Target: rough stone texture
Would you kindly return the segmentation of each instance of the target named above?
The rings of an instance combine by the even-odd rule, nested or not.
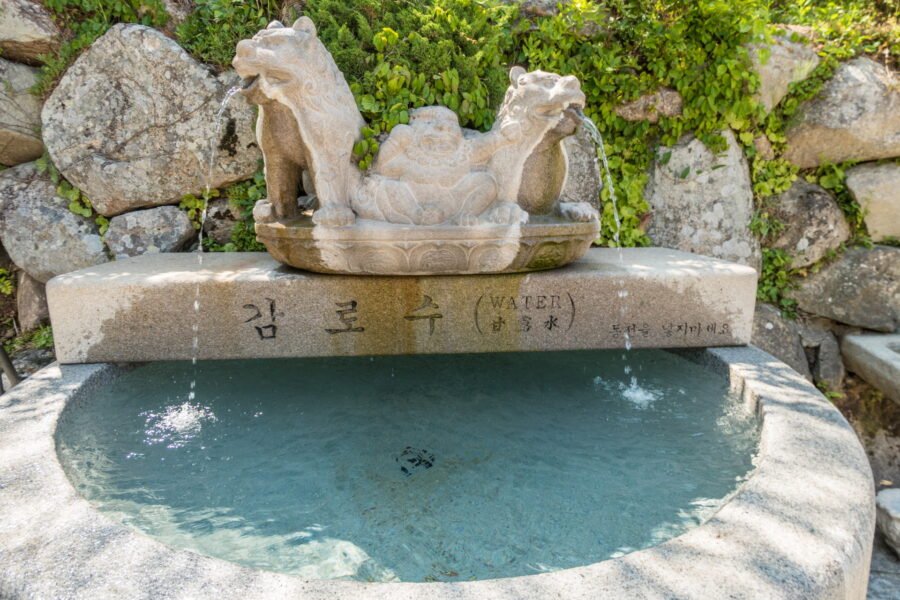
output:
[[[874,544],[867,596],[867,600],[895,600],[900,597],[900,560],[895,552],[885,542],[880,532],[876,532]]]
[[[589,134],[584,128],[580,127],[575,135],[566,138],[563,142],[568,168],[560,199],[560,202],[587,203],[599,209],[600,203],[600,192],[603,186],[601,174],[597,156],[597,150]]]
[[[28,90],[35,84],[37,70],[27,66],[10,62],[0,58],[0,164],[10,166],[33,160],[41,156],[44,147],[39,135],[40,125],[41,102]]]
[[[875,241],[881,241],[889,237],[900,238],[900,165],[893,163],[884,164],[867,164],[854,167],[847,171],[846,185],[854,198],[866,212],[864,218],[869,233]]]
[[[699,140],[689,137],[683,138],[674,148],[660,148],[658,157],[668,156],[668,163],[658,158],[654,164],[645,194],[652,208],[652,213],[647,232],[657,245],[715,257],[750,265],[758,269],[760,262],[759,242],[748,229],[753,213],[753,198],[749,170],[741,149],[730,130],[722,133],[727,142],[727,149],[718,155],[714,154]]]
[[[813,71],[820,61],[816,51],[803,44],[792,42],[785,38],[776,38],[772,44],[764,46],[751,46],[750,51],[751,60],[754,69],[760,77],[760,87],[754,97],[764,106],[767,112],[772,110],[787,94],[790,84],[803,80]],[[768,49],[769,53],[768,59],[763,63],[761,53],[762,48]]]
[[[775,154],[774,149],[768,137],[764,135],[760,135],[753,140],[754,147],[760,157],[766,160],[771,160],[775,158]]]
[[[218,244],[223,245],[230,242],[233,229],[240,216],[237,210],[231,207],[227,199],[216,199],[210,201],[207,208],[207,212],[204,224],[204,237],[209,239]]]
[[[831,391],[840,391],[846,373],[842,359],[839,342],[833,332],[817,320],[813,319],[798,323],[801,342],[806,353],[807,361],[810,367],[813,381],[819,384],[824,384]]]
[[[875,520],[871,472],[856,436],[837,410],[812,386],[770,356],[752,347],[698,351],[696,358],[725,379],[740,395],[748,411],[761,416],[761,445],[754,473],[707,522],[663,544],[583,567],[530,576],[457,583],[375,583],[313,580],[258,570],[168,547],[100,513],[74,489],[58,461],[54,434],[60,414],[67,404],[90,398],[92,390],[118,376],[113,365],[49,366],[0,399],[0,546],[5,551],[0,566],[0,596],[13,598],[132,599],[147,597],[147,589],[172,598],[273,598],[368,600],[481,600],[563,598],[567,600],[685,598],[745,598],[831,600],[865,598]]]
[[[784,318],[779,309],[771,305],[763,303],[757,303],[755,311],[751,341],[754,345],[776,357],[788,365],[808,380],[812,381],[812,376],[796,322]]]
[[[165,8],[170,17],[169,22],[165,25],[170,28],[184,21],[188,15],[192,12],[195,7],[195,0],[162,0]]]
[[[45,284],[33,278],[23,271],[20,270],[17,285],[17,311],[19,326],[23,331],[29,331],[49,321],[49,313],[45,288]]]
[[[900,404],[900,334],[889,334],[885,335],[850,335],[843,337],[841,349],[848,368],[874,387],[880,390],[888,397]]]
[[[18,62],[33,64],[39,63],[39,56],[53,51],[59,45],[60,32],[47,11],[40,3],[29,0],[0,0],[0,52],[5,58]]]
[[[619,106],[614,109],[616,114],[627,121],[648,121],[652,123],[657,123],[660,117],[674,117],[682,115],[683,99],[677,91],[667,88],[661,88],[655,92],[643,96],[631,102]]]
[[[181,249],[196,233],[192,223],[185,212],[173,206],[165,206],[155,208],[130,212],[111,219],[105,237],[105,242],[116,259],[131,257],[149,253],[172,252]]]
[[[47,288],[57,352],[61,362],[148,360],[192,357],[193,303],[199,286],[201,299],[199,357],[205,358],[481,352],[624,347],[627,334],[635,347],[666,347],[731,345],[749,342],[756,276],[749,267],[664,249],[644,249],[613,250],[595,249],[567,268],[523,275],[396,277],[325,276],[286,269],[264,253],[220,253],[205,255],[202,270],[189,254],[157,254],[111,263],[54,280]],[[428,319],[405,319],[411,315],[432,314],[431,309],[442,315],[431,333]],[[258,308],[263,315],[272,315],[268,299],[274,302],[275,319],[247,321]],[[353,300],[356,322],[340,312]]]
[[[214,187],[248,178],[255,172],[260,155],[252,131],[253,109],[239,97],[233,98],[224,112],[216,141],[216,118],[227,89],[237,83],[236,76],[227,73],[216,77],[164,34],[144,26],[118,24],[99,39],[68,69],[42,111],[44,141],[54,162],[66,178],[89,196],[97,212],[109,216],[142,207],[176,203],[187,193],[199,193],[206,183],[211,148],[216,145],[214,165],[209,183]]]
[[[792,266],[799,267],[807,266],[819,261],[830,251],[836,249],[850,237],[850,230],[843,213],[833,196],[829,192],[817,185],[798,179],[789,190],[772,199],[770,214],[781,221],[785,227],[772,242],[771,247],[784,250],[789,253],[792,259]]]
[[[878,331],[894,332],[900,324],[900,248],[876,246],[870,249],[860,247],[848,249],[838,259],[803,279],[792,295],[797,300],[799,308],[806,312],[821,316],[846,324]]]
[[[900,555],[900,488],[888,488],[880,491],[877,495],[876,501],[877,509],[877,524],[879,529],[882,533],[886,542]]]
[[[439,226],[415,227],[365,221],[354,227],[323,227],[314,223],[314,217],[304,216],[286,223],[263,223],[259,219],[268,203],[260,200],[254,209],[256,236],[273,257],[285,264],[305,270],[322,273],[368,275],[408,275],[516,273],[561,267],[582,257],[596,239],[600,228],[597,218],[584,222],[573,222],[557,216],[548,216],[523,225]],[[560,206],[590,206],[586,204],[564,203]]]
[[[77,215],[68,210],[68,201],[56,195],[53,183],[46,177],[38,173],[33,163],[26,163],[0,173],[0,239],[15,264],[39,281],[44,282],[57,275],[108,261],[97,227],[92,220]]]
[[[858,58],[841,65],[816,97],[801,107],[795,121],[787,131],[787,147],[784,158],[803,168],[813,167],[823,163],[837,163],[851,159],[861,161],[900,156],[900,89],[896,76],[883,66],[867,58]]]

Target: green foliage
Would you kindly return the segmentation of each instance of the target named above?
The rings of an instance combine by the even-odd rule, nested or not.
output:
[[[215,189],[208,189],[203,191],[199,198],[193,194],[187,194],[183,196],[179,204],[179,208],[185,211],[195,230],[201,229],[204,216],[209,200],[219,196],[219,190]]]
[[[817,38],[825,42],[824,52],[839,58],[848,58],[858,54],[883,55],[897,67],[900,56],[900,5],[894,0],[773,0],[772,5],[772,23],[797,24],[810,26]]]
[[[208,251],[240,252],[253,251],[265,251],[265,246],[256,240],[252,210],[257,201],[266,197],[266,186],[263,172],[261,168],[251,180],[238,183],[226,188],[225,193],[230,207],[238,213],[238,219],[233,228],[230,242],[220,245],[209,239],[204,239],[204,249]]]
[[[43,4],[52,14],[65,33],[65,40],[57,51],[42,57],[43,65],[38,81],[33,89],[34,93],[41,96],[48,95],[67,68],[78,56],[85,49],[108,30],[115,22],[138,23],[154,27],[163,27],[169,19],[162,0],[44,0]]]
[[[52,329],[50,325],[46,325],[29,332],[24,333],[4,343],[4,349],[11,355],[26,349],[52,349],[54,344]]]
[[[796,309],[796,301],[787,297],[787,293],[795,287],[792,277],[794,274],[791,269],[791,259],[787,252],[779,249],[763,248],[762,253],[762,268],[757,289],[757,299],[774,305],[780,308],[785,315],[794,318]]]
[[[755,234],[758,238],[764,242],[769,239],[778,235],[785,227],[784,223],[779,220],[764,209],[759,209],[754,213],[749,226],[750,231]]]
[[[829,164],[823,165],[809,174],[807,179],[832,192],[836,199],[851,229],[852,243],[863,244],[867,245],[871,243],[864,220],[865,213],[858,203],[852,197],[846,184],[846,171],[856,163],[846,162],[839,164]]]
[[[105,217],[95,213],[89,198],[80,190],[64,179],[46,153],[34,162],[39,173],[46,173],[56,187],[55,191],[58,196],[69,201],[68,208],[73,213],[89,219],[93,219],[99,230],[100,236],[104,236],[109,226],[109,220]]]
[[[11,296],[15,289],[15,284],[13,278],[13,274],[8,270],[4,268],[0,268],[0,295]]]
[[[446,106],[458,113],[461,126],[485,130],[493,123],[495,111],[508,85],[507,68],[513,56],[514,42],[511,33],[517,9],[494,1],[454,0],[437,0],[415,4],[402,0],[311,0],[303,10],[316,23],[320,38],[329,49],[350,84],[360,110],[369,124],[362,131],[363,138],[353,149],[362,170],[370,166],[379,148],[379,138],[397,125],[408,123],[410,109],[435,104]]]
[[[265,251],[265,246],[256,240],[252,210],[257,201],[266,197],[266,187],[264,175],[261,168],[251,180],[236,184],[228,188],[226,192],[230,205],[238,210],[239,218],[232,231],[231,242],[225,245],[224,250],[229,251]]]
[[[758,201],[787,191],[797,177],[798,170],[796,166],[781,158],[766,160],[756,155],[752,160],[751,174],[754,196]]]
[[[176,36],[180,44],[197,58],[219,67],[226,67],[230,65],[237,42],[250,37],[280,15],[280,3],[276,0],[197,0],[195,9],[176,29]]]

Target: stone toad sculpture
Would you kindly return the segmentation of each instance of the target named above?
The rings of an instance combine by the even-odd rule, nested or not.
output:
[[[245,82],[243,94],[260,108],[256,134],[264,156],[269,197],[254,208],[258,237],[275,257],[294,266],[328,272],[380,273],[489,272],[546,268],[567,262],[586,250],[599,228],[597,213],[589,204],[559,204],[557,185],[565,179],[566,166],[560,141],[578,127],[585,98],[577,78],[514,67],[510,72],[511,83],[492,129],[484,133],[463,131],[454,112],[435,105],[411,111],[409,124],[393,127],[368,173],[360,172],[351,152],[365,124],[347,84],[309,18],[301,17],[289,28],[276,21],[249,40],[239,42],[233,65]],[[313,190],[318,205],[311,217],[302,215],[297,198],[304,180],[306,192]]]

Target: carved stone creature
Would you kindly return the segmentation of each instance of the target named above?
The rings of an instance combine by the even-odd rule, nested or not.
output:
[[[310,172],[320,207],[313,216],[317,224],[337,226],[353,224],[355,217],[349,206],[350,192],[359,186],[361,175],[353,160],[352,149],[364,123],[349,87],[330,54],[317,37],[315,26],[308,17],[300,17],[291,28],[275,21],[252,38],[239,42],[233,64],[238,74],[246,80],[244,91],[249,100],[260,105],[257,127],[257,137],[264,156],[270,207],[275,213],[260,220],[288,219],[297,216],[297,199],[303,169]]]
[[[579,211],[559,205],[558,196],[567,171],[560,141],[575,131],[585,99],[577,79],[539,71],[527,73],[520,66],[511,69],[509,88],[493,128],[487,133],[464,134],[453,111],[435,106],[413,110],[409,124],[395,127],[381,148],[371,171],[364,177],[353,162],[352,149],[364,123],[350,90],[329,53],[317,38],[312,20],[302,16],[289,28],[276,21],[255,36],[238,44],[234,67],[246,81],[244,95],[260,107],[256,134],[264,155],[269,198],[254,210],[258,222],[287,221],[298,216],[297,199],[304,170],[311,180],[304,188],[314,187],[319,206],[312,216],[314,224],[335,226],[352,225],[356,217],[382,222],[407,225],[525,224],[529,215],[558,213],[575,222],[596,219],[596,212],[589,206]]]
[[[352,206],[355,212],[363,218],[402,224],[431,225],[446,223],[465,225],[475,224],[481,219],[503,223],[524,221],[528,216],[514,205],[505,211],[489,210],[498,199],[499,185],[494,175],[486,170],[488,161],[496,149],[512,142],[501,133],[465,137],[454,112],[444,107],[432,106],[412,111],[409,125],[396,126],[380,150],[370,174],[354,196]]]

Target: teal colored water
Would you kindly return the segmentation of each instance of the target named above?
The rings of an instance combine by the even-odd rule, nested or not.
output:
[[[66,410],[57,431],[59,456],[78,490],[104,512],[168,544],[250,566],[316,578],[421,581],[508,577],[588,564],[662,542],[707,519],[750,472],[758,441],[755,421],[730,397],[724,380],[681,357],[661,351],[607,352],[581,352],[217,362],[151,364],[134,368]],[[196,374],[196,399],[189,401],[190,383]]]

